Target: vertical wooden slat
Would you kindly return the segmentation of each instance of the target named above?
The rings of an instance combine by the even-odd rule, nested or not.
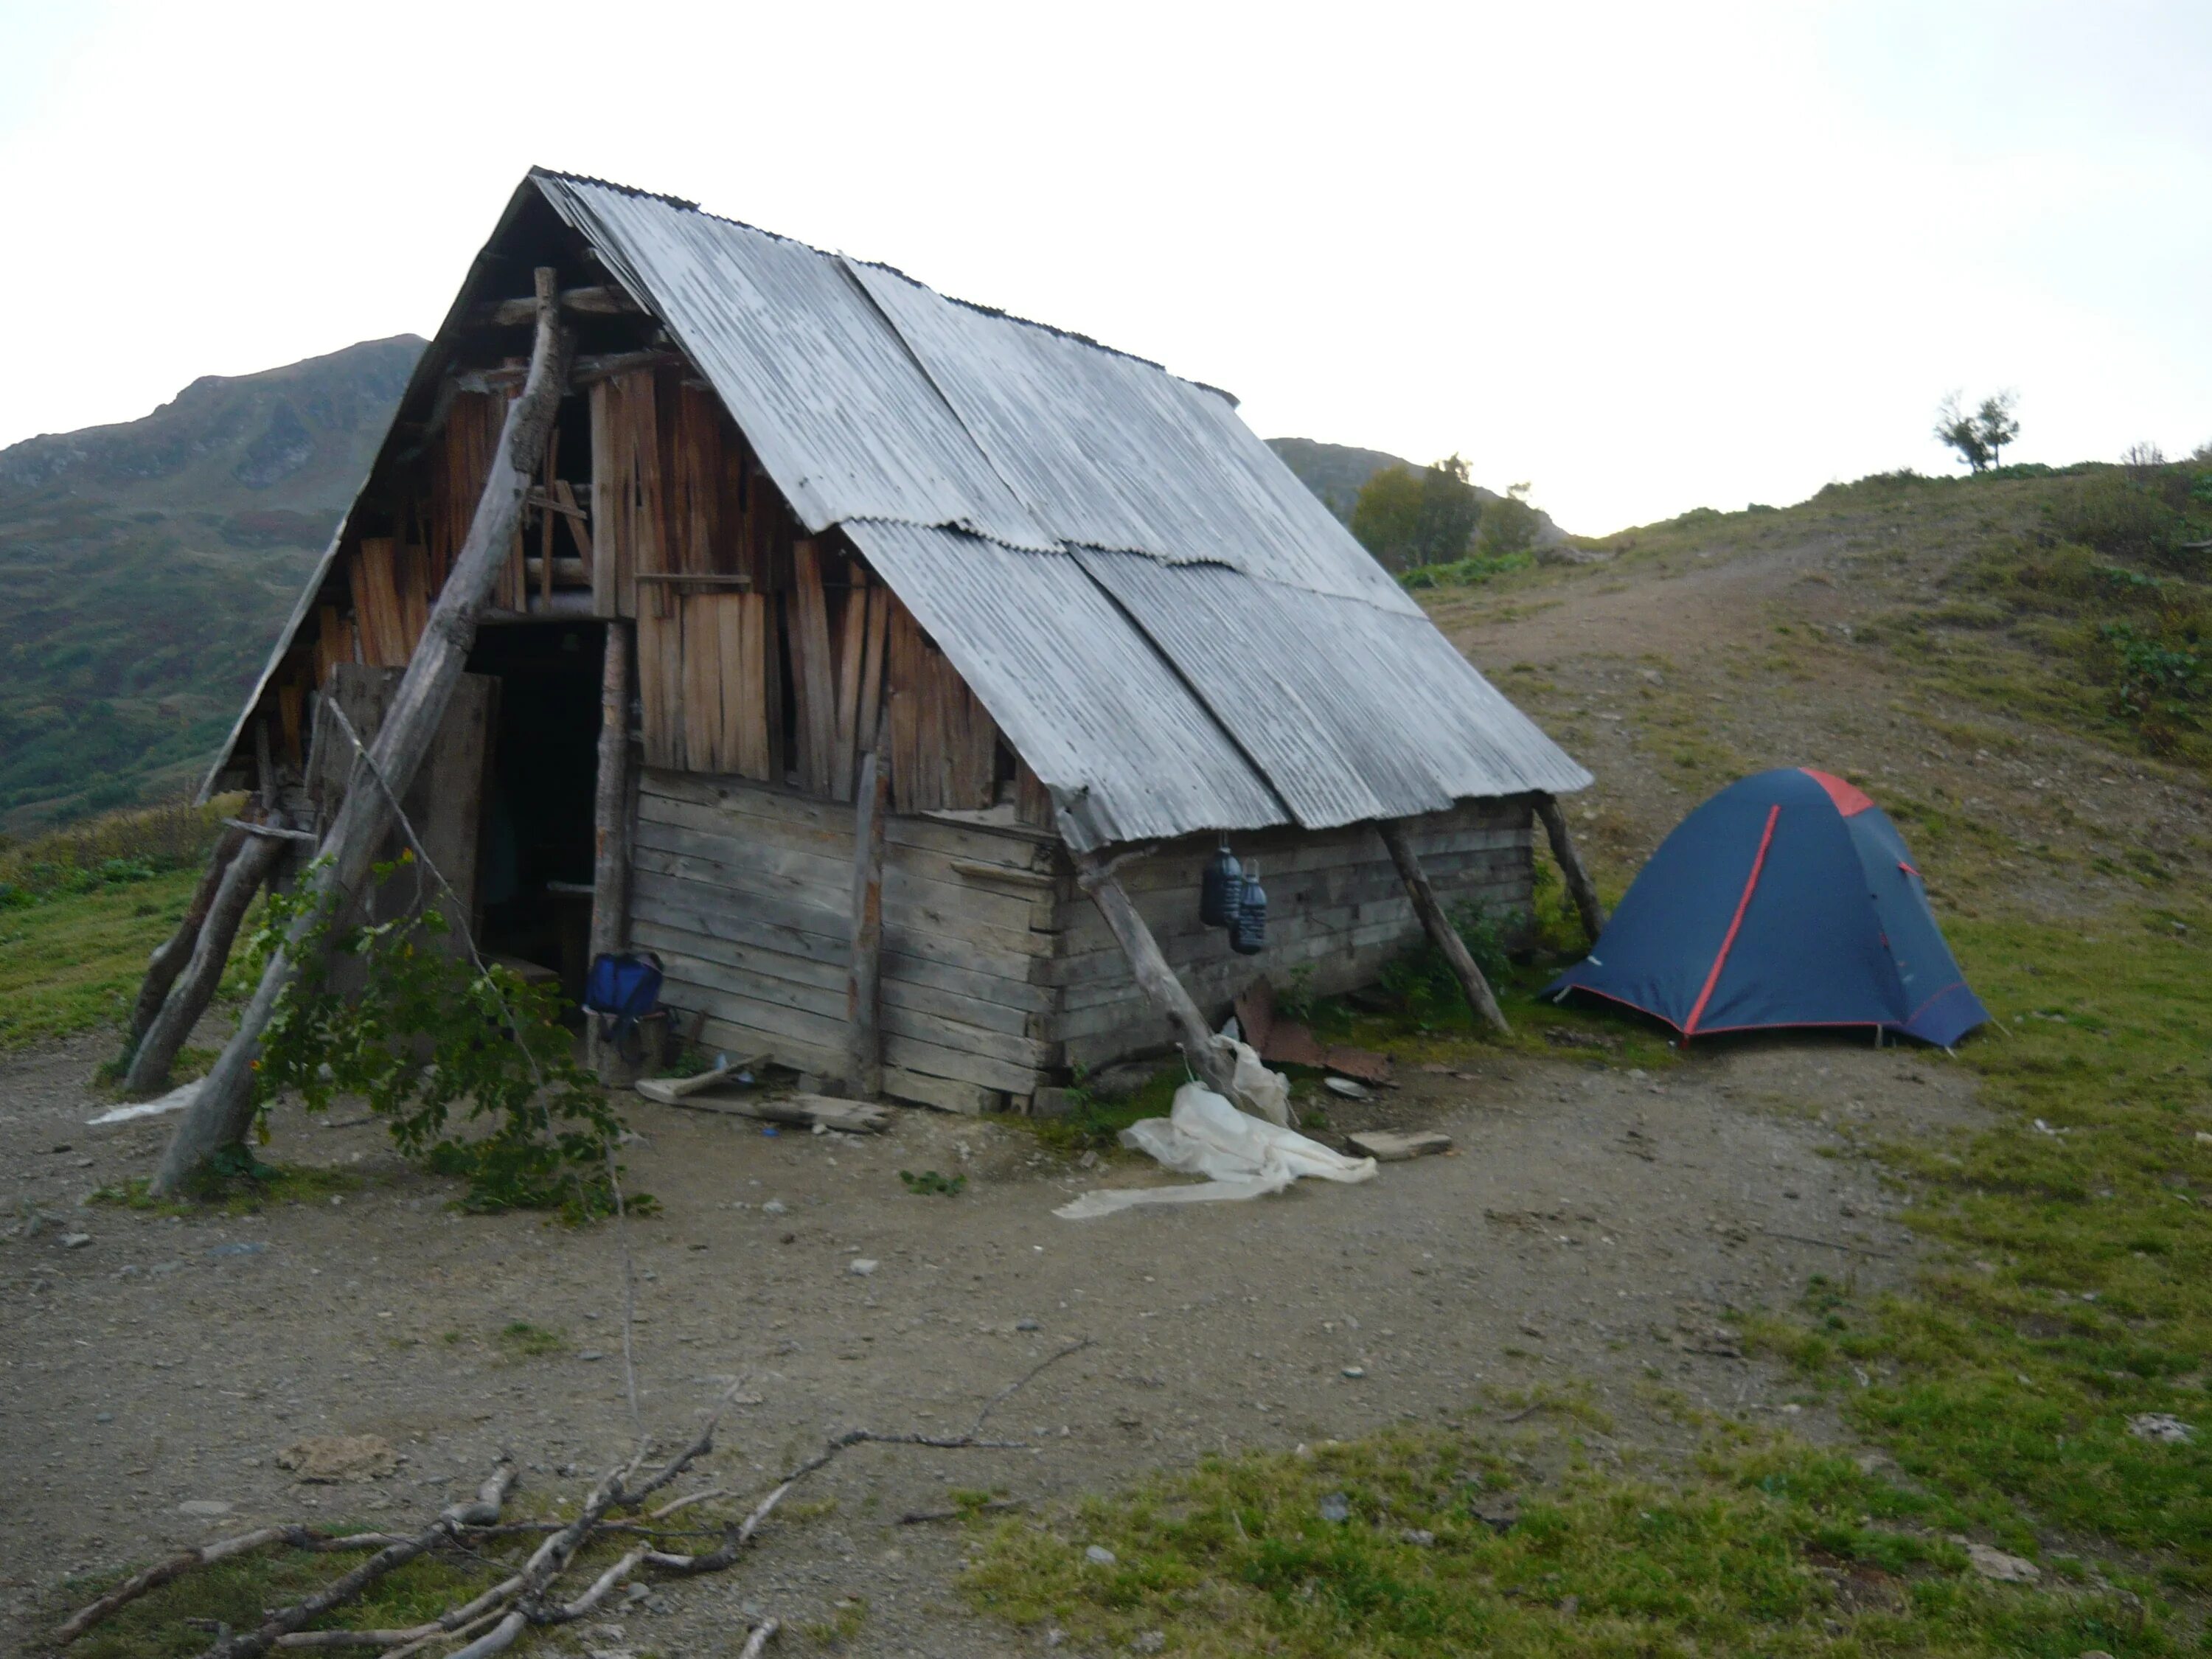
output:
[[[595,616],[611,618],[621,613],[617,597],[622,548],[628,539],[618,532],[617,523],[621,490],[618,482],[614,418],[620,395],[617,382],[609,380],[594,383],[588,390],[591,433],[592,610]]]
[[[798,767],[805,789],[819,796],[830,793],[836,746],[836,689],[819,550],[812,541],[802,539],[793,545],[793,584],[789,622],[799,740]]]
[[[854,799],[854,770],[858,750],[857,717],[865,651],[869,597],[864,574],[854,565],[851,586],[843,593],[838,649],[835,746],[830,792],[839,800]]]
[[[675,722],[680,718],[680,705],[669,697],[667,679],[661,671],[664,659],[680,657],[681,628],[648,603],[635,617],[638,687],[641,704],[642,741],[646,765],[670,769],[679,765],[680,733]]]
[[[404,656],[411,657],[427,624],[431,600],[428,549],[413,544],[404,544],[394,549],[395,583],[399,605]]]
[[[404,634],[404,623],[395,580],[393,544],[388,538],[363,538],[355,553],[352,583],[356,613],[363,621],[365,636],[372,644],[372,665],[388,667],[404,666],[410,654]]]
[[[779,786],[785,784],[790,769],[785,731],[783,598],[780,593],[757,594],[760,603],[761,669],[768,750],[768,780]]]
[[[866,590],[866,640],[864,645],[862,671],[856,710],[856,730],[865,733],[877,731],[882,703],[885,642],[893,599],[888,587],[878,581]]]
[[[683,633],[681,685],[684,767],[692,771],[719,772],[727,769],[720,743],[722,697],[719,595],[702,593],[683,596],[678,603]]]

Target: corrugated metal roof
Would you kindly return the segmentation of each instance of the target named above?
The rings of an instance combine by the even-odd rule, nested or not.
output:
[[[1076,841],[1090,846],[1180,835],[1199,829],[1254,828],[1290,822],[1290,814],[1211,714],[1069,553],[1023,553],[957,531],[863,520],[847,521],[843,530],[905,602],[998,722],[1008,740],[1067,811]]]
[[[550,199],[654,313],[710,380],[810,529],[842,524],[882,568],[1045,782],[1085,797],[1101,840],[1293,821],[1316,827],[1442,810],[1459,798],[1586,787],[1589,776],[1454,651],[1414,602],[1238,417],[1228,396],[1071,334],[946,298],[889,267],[842,258],[680,204],[598,182],[539,174]]]
[[[592,179],[534,172],[508,208],[501,234],[533,185],[665,328],[717,392],[799,518],[817,534],[841,525],[934,637],[1090,844],[1293,822],[1316,828],[1436,811],[1469,796],[1579,790],[1591,780],[1444,641],[1417,605],[1238,417],[1229,396],[1078,336],[944,297],[890,268],[836,256],[670,199]],[[271,661],[272,670],[315,596],[311,583]],[[447,323],[451,327],[487,265],[488,246]]]
[[[1249,579],[1224,566],[1171,566],[1143,556],[1085,550],[1079,560],[1173,665],[1285,799],[1302,824],[1316,827],[1443,810],[1457,799],[1540,790],[1562,793],[1586,787],[1589,776],[1474,669],[1426,618]]]

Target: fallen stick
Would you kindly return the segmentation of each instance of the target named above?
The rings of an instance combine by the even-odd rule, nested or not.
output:
[[[773,1638],[781,1628],[781,1621],[771,1616],[754,1628],[738,1655],[738,1659],[758,1659],[768,1641]]]
[[[757,1099],[743,1097],[688,1097],[665,1099],[647,1091],[647,1080],[636,1085],[637,1091],[664,1104],[803,1127],[819,1126],[848,1133],[877,1133],[888,1127],[892,1117],[889,1109],[826,1096],[799,1095],[772,1099]]]

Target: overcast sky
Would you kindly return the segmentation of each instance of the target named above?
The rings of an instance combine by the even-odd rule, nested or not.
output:
[[[2111,459],[2140,439],[2182,453],[2211,436],[2212,5],[2149,3],[1571,4],[1146,5],[471,4],[102,5],[0,0],[0,174],[10,214],[0,309],[14,324],[0,394],[0,441],[143,415],[198,374],[252,372],[371,337],[433,328],[514,184],[533,161],[696,198],[709,210],[901,268],[944,291],[1078,330],[1237,393],[1253,427],[1431,458],[1456,449],[1492,487],[1519,480],[1567,527],[1596,533],[1692,507],[1798,501],[1828,480],[1895,466],[1945,467],[1928,428],[1946,391],[2020,390],[2023,459]]]

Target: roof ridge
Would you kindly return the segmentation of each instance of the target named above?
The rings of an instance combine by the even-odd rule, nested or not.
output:
[[[697,202],[594,176],[533,166],[530,175],[605,189],[634,198],[653,201],[841,261],[882,270],[964,309],[1028,327],[1150,368],[1179,381],[1223,398],[1235,409],[1242,401],[1228,389],[1179,374],[1161,362],[1107,343],[1088,335],[1024,316],[1006,309],[946,294],[888,262],[830,250],[749,222],[704,210]]]

